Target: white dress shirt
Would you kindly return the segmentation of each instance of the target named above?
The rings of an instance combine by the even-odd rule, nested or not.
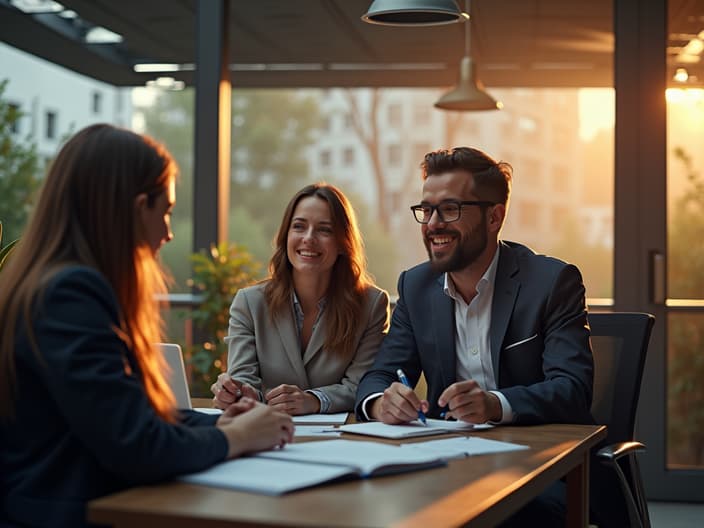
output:
[[[444,274],[444,293],[453,299],[455,310],[455,324],[456,380],[463,381],[471,379],[477,382],[482,389],[496,395],[500,402],[502,410],[501,420],[493,423],[511,423],[513,419],[512,408],[504,395],[496,390],[497,384],[492,362],[490,336],[492,300],[500,250],[497,249],[492,261],[477,285],[477,294],[468,305],[457,291],[449,273]],[[369,404],[384,393],[376,393],[368,396],[362,404],[362,411],[366,419],[370,420]]]
[[[502,419],[497,423],[509,423],[514,419],[511,407],[504,395],[497,391],[497,383],[492,363],[490,335],[492,305],[496,272],[498,264],[499,252],[498,248],[488,268],[476,285],[476,294],[468,305],[457,291],[449,273],[445,273],[444,280],[444,293],[453,299],[455,314],[456,381],[475,380],[483,390],[494,393],[499,399],[502,409]]]

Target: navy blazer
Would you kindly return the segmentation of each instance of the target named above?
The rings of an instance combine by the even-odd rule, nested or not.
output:
[[[499,255],[492,306],[490,336],[492,362],[498,388],[511,405],[516,424],[561,423],[593,423],[590,411],[593,381],[593,360],[590,346],[584,286],[578,269],[557,259],[537,254],[523,245],[502,241],[499,245]],[[368,395],[382,391],[396,380],[396,368],[402,368],[414,387],[423,371],[428,385],[429,415],[437,417],[440,412],[437,401],[442,391],[457,380],[456,367],[454,302],[443,290],[443,274],[435,273],[427,261],[401,274],[398,283],[399,298],[393,313],[390,330],[383,342],[373,367],[360,381],[356,403],[357,418],[364,419],[360,405]]]
[[[91,268],[73,266],[60,271],[51,281],[34,307],[32,324],[39,351],[39,358],[28,343],[24,320],[19,321],[15,350],[17,388],[14,419],[0,423],[0,519],[28,526],[76,527],[86,524],[85,509],[87,501],[128,487],[167,479],[183,473],[201,470],[226,458],[227,442],[223,433],[213,426],[218,417],[183,411],[179,424],[169,424],[156,415],[147,398],[134,355],[113,329],[118,325],[118,306],[113,291],[103,276]]]

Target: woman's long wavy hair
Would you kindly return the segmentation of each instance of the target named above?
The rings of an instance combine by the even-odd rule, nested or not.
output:
[[[15,378],[15,333],[22,324],[40,360],[44,351],[39,350],[32,326],[32,306],[38,302],[50,278],[64,266],[76,264],[92,267],[101,273],[112,286],[119,304],[120,321],[116,333],[134,353],[149,400],[159,416],[172,422],[175,418],[175,399],[163,376],[163,357],[154,344],[162,340],[162,321],[154,294],[166,293],[166,277],[145,239],[144,226],[136,219],[135,198],[144,192],[149,208],[177,175],[176,164],[164,147],[150,138],[106,124],[99,124],[85,128],[72,137],[60,151],[50,168],[30,222],[0,276],[0,318],[2,329],[0,340],[0,417],[14,416]]]
[[[363,313],[366,289],[373,283],[367,271],[363,243],[352,206],[342,192],[334,186],[326,183],[316,183],[303,188],[291,199],[285,210],[282,221],[275,239],[275,250],[269,264],[270,279],[265,289],[265,297],[272,316],[291,309],[291,300],[294,287],[293,282],[292,266],[287,255],[287,239],[294,212],[299,202],[306,197],[316,197],[326,202],[330,209],[334,233],[341,253],[334,264],[326,298],[325,313],[325,336],[324,349],[333,353],[350,354],[353,350],[356,332]]]

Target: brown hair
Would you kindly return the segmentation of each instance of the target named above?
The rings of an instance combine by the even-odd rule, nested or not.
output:
[[[474,182],[474,188],[478,197],[483,200],[487,200],[497,203],[507,204],[510,194],[513,169],[509,163],[501,161],[496,161],[480,150],[467,147],[456,147],[450,150],[443,149],[427,153],[421,165],[424,180],[433,175],[460,170],[464,170],[472,175]]]
[[[65,265],[78,264],[94,268],[105,277],[116,294],[120,315],[119,328],[113,329],[135,354],[148,398],[155,410],[163,418],[173,422],[175,411],[174,398],[163,376],[163,357],[154,344],[162,340],[162,322],[154,294],[166,292],[166,278],[152,251],[144,240],[141,223],[136,220],[135,197],[145,192],[150,208],[178,172],[175,163],[164,147],[150,138],[106,124],[97,124],[81,130],[66,143],[51,165],[32,217],[20,241],[0,277],[0,282],[7,286],[0,288],[0,319],[3,329],[0,339],[0,416],[12,416],[15,385],[15,334],[23,320],[30,342],[41,359],[32,327],[31,307],[40,299],[50,277]]]
[[[363,311],[366,290],[372,283],[366,269],[366,259],[361,238],[353,208],[342,192],[334,186],[326,183],[316,183],[303,188],[291,199],[284,212],[282,221],[274,241],[275,250],[269,264],[270,280],[265,287],[265,297],[272,317],[276,314],[290,308],[293,285],[292,266],[287,255],[287,239],[294,212],[299,202],[304,198],[313,196],[326,201],[330,209],[334,233],[341,252],[332,268],[332,274],[326,298],[325,313],[326,334],[324,346],[327,351],[339,351],[346,354],[352,351],[357,327]]]

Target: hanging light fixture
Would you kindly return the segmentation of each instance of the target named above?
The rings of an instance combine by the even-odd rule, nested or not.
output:
[[[374,24],[393,26],[428,26],[448,24],[463,21],[465,17],[455,0],[374,0],[365,14],[360,17],[363,21]]]
[[[485,90],[483,85],[476,75],[476,65],[471,57],[470,48],[470,33],[471,25],[470,1],[466,0],[466,14],[470,16],[465,28],[465,53],[461,60],[459,80],[456,86],[442,96],[435,102],[434,107],[446,110],[469,111],[494,110],[503,108],[503,104],[490,96]]]

